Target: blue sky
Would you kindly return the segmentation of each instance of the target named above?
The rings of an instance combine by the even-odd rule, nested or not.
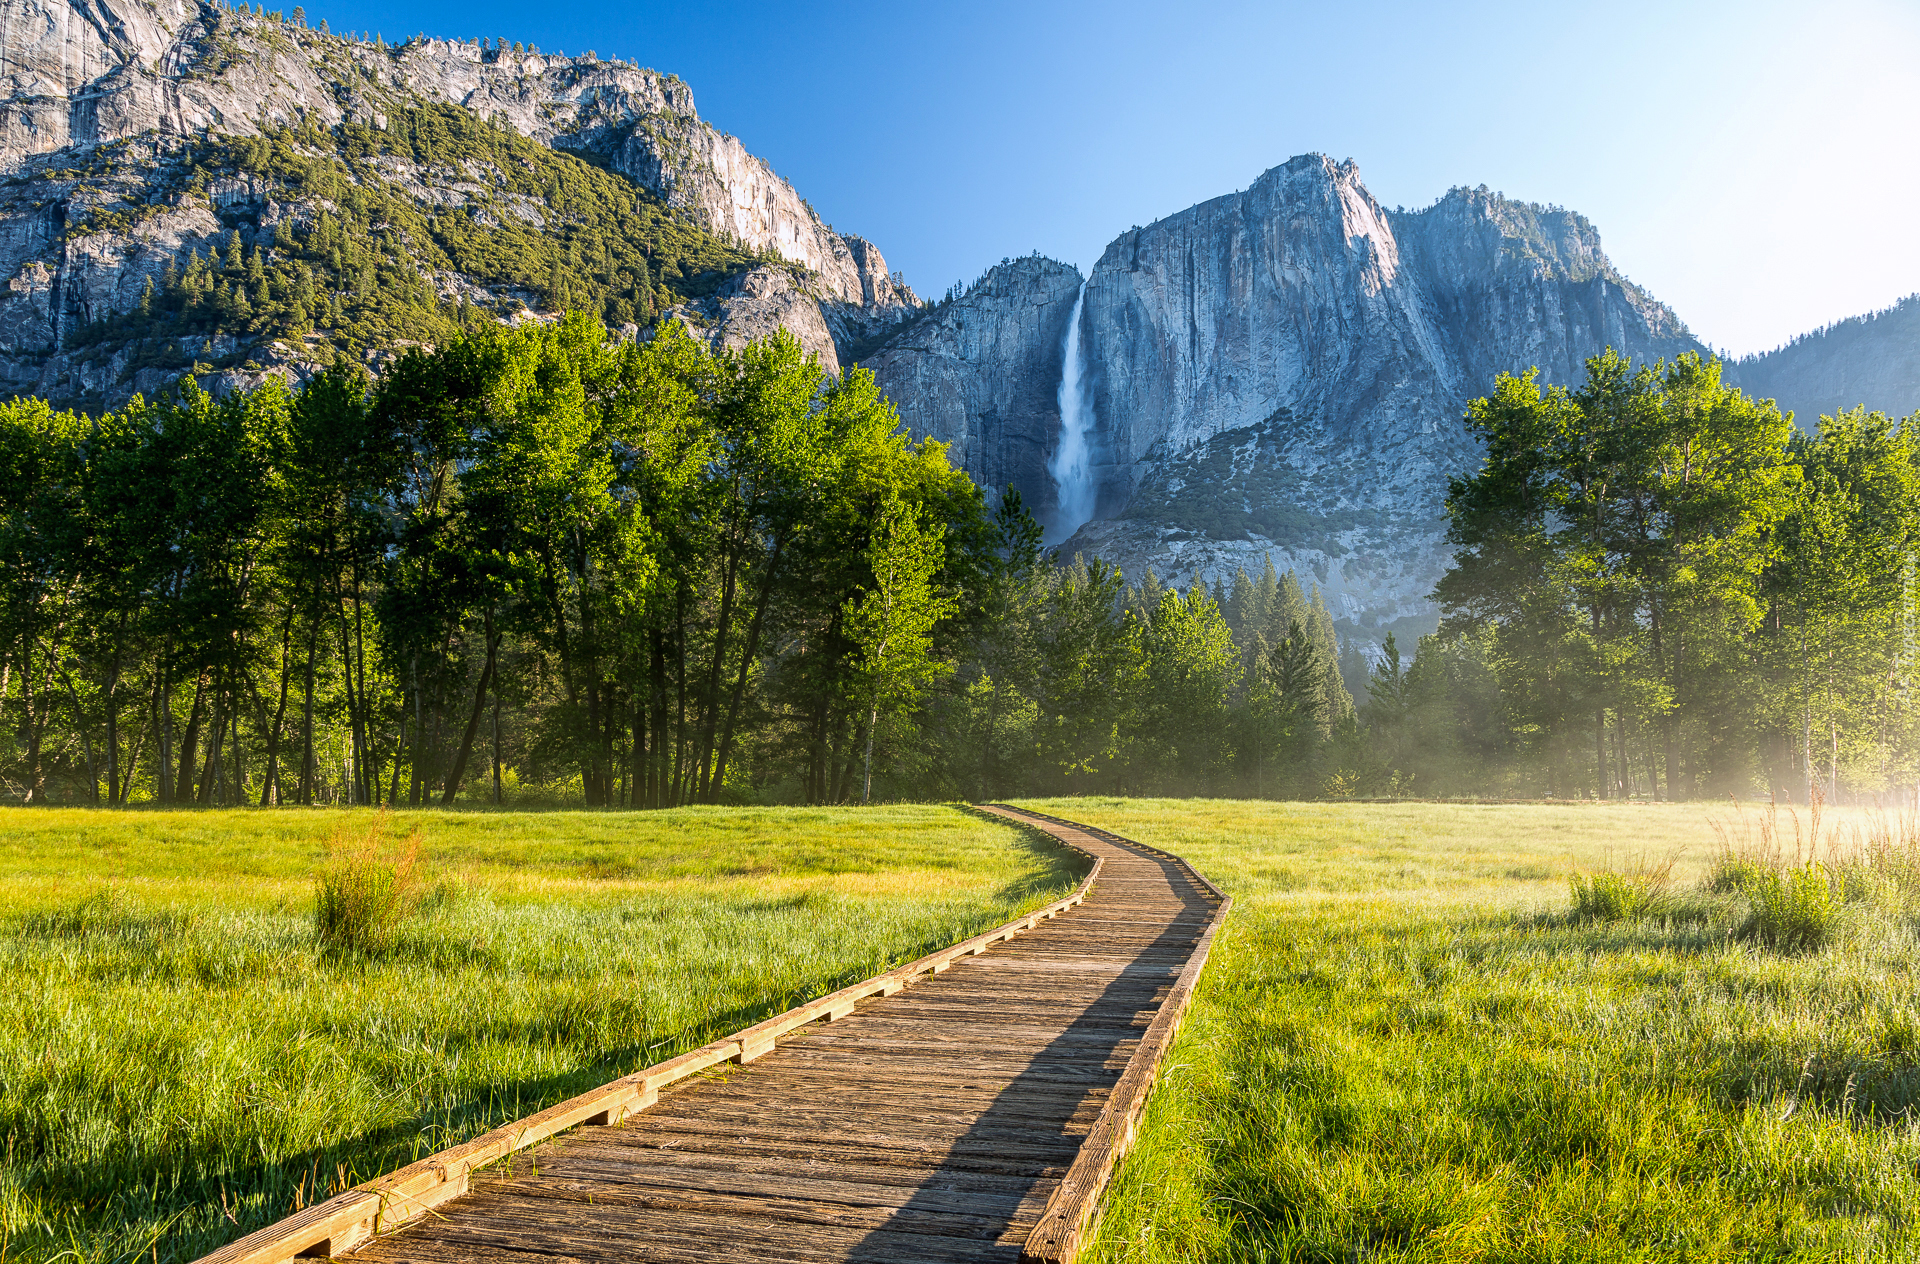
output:
[[[1738,354],[1768,348],[1810,327],[1889,304],[1920,286],[1920,4],[1845,0],[1827,4],[1269,4],[823,3],[588,6],[436,0],[313,0],[306,9],[338,30],[524,40],[549,50],[625,57],[687,79],[703,116],[767,160],[840,229],[869,237],[929,297],[1007,256],[1035,250],[1088,267],[1117,232],[1239,188],[1296,153],[1357,159],[1365,183],[1385,205],[1426,206],[1453,184],[1486,185],[1518,198],[1567,206],[1593,219],[1615,264],[1677,310],[1703,340]]]

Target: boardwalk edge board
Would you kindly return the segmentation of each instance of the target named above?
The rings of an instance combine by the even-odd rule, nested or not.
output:
[[[1069,895],[1030,914],[772,1017],[700,1048],[643,1069],[329,1198],[205,1255],[195,1264],[284,1264],[300,1258],[325,1258],[344,1254],[468,1191],[473,1171],[580,1124],[613,1124],[654,1104],[661,1088],[724,1062],[748,1063],[774,1049],[777,1038],[818,1021],[834,1021],[851,1013],[859,999],[896,994],[921,977],[941,973],[961,957],[974,956],[1082,903],[1098,878],[1104,862],[1057,836],[1054,841],[1093,860],[1089,872]]]
[[[1184,968],[1154,1016],[1076,1156],[1027,1239],[1020,1256],[1022,1264],[1072,1264],[1091,1229],[1103,1195],[1117,1165],[1133,1143],[1137,1126],[1164,1058],[1180,1026],[1218,930],[1231,907],[1233,900],[1183,859],[1165,851],[1102,830],[1030,810],[993,804],[988,810],[1019,819],[1076,831],[1170,860],[1220,901]]]

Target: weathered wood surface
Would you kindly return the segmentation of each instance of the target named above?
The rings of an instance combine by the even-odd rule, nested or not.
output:
[[[538,1116],[540,1135],[578,1127],[534,1149],[483,1138],[466,1146],[495,1166],[434,1158],[377,1182],[391,1205],[379,1228],[407,1223],[360,1246],[349,1208],[316,1233],[315,1254],[352,1248],[354,1260],[449,1264],[453,1261],[875,1261],[1070,1260],[1131,1132],[1228,901],[1181,861],[1106,834],[1008,809],[986,809],[1039,827],[1097,858],[1078,908],[1069,903],[938,955],[901,971],[895,986],[861,986],[861,996],[818,1001],[685,1059],[706,1068],[679,1080],[643,1072]]]

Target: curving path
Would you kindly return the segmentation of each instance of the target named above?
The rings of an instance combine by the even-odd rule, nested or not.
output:
[[[1177,1018],[1174,1006],[1148,1031],[1172,992],[1183,1006],[1224,901],[1183,863],[1109,835],[1011,809],[988,810],[1041,828],[1103,861],[1083,903],[891,995],[864,999],[837,1021],[802,1027],[747,1065],[662,1088],[656,1104],[613,1125],[588,1125],[473,1174],[471,1189],[352,1253],[355,1259],[427,1264],[580,1261],[971,1261],[1072,1258],[1080,1226],[1121,1148]],[[1131,1104],[1102,1112],[1117,1093]],[[1045,1214],[1059,1225],[1035,1234]]]

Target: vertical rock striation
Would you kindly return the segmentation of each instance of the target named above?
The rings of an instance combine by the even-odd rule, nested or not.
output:
[[[1058,395],[1066,324],[1082,280],[1078,269],[1048,259],[1027,257],[998,264],[960,298],[939,305],[889,339],[881,350],[865,361],[914,432],[951,444],[951,460],[991,493],[1014,485],[1037,516],[1047,521],[1055,511],[1056,492],[1045,466],[1060,429]]]
[[[1473,467],[1479,454],[1460,416],[1500,371],[1539,366],[1550,381],[1579,381],[1583,359],[1609,345],[1642,359],[1698,348],[1672,313],[1624,280],[1604,257],[1592,226],[1573,213],[1515,203],[1483,190],[1455,190],[1423,212],[1388,212],[1366,191],[1354,166],[1309,154],[1267,172],[1249,188],[1120,235],[1088,277],[1083,334],[1091,353],[1099,516],[1066,545],[1180,582],[1258,566],[1264,554],[1318,582],[1350,631],[1431,624],[1425,597],[1444,565],[1443,502],[1447,478]],[[984,398],[1030,376],[1059,339],[1050,324],[1032,333],[1039,340],[971,359],[931,390],[914,374],[892,379],[903,413],[935,431],[956,428],[954,398]],[[969,411],[970,469],[998,445],[1023,455],[1039,445],[1031,414],[1004,432],[994,410]],[[1012,462],[1022,491],[1045,502],[1044,460]],[[1052,301],[1071,303],[1064,283]]]

